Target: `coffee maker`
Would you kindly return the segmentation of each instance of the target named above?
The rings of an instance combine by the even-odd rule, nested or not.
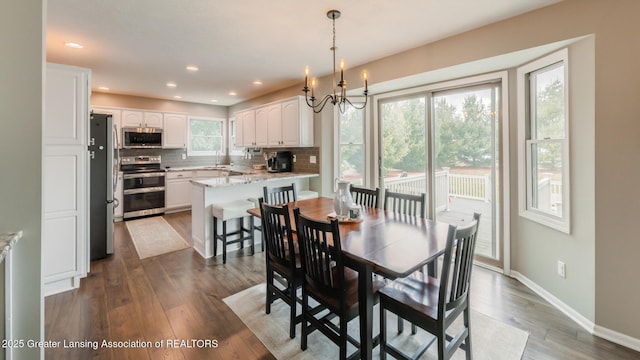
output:
[[[291,172],[292,170],[293,157],[291,151],[281,151],[277,152],[274,152],[271,157],[267,158],[267,170],[270,172]]]

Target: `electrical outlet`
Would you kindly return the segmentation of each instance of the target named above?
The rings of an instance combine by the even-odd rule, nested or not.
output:
[[[186,160],[186,155],[184,152],[182,155],[182,159],[185,160]]]
[[[293,155],[293,161],[295,164],[296,160],[296,155]]]
[[[564,262],[558,260],[557,265],[557,271],[558,275],[564,278],[566,277],[566,266]]]
[[[312,156],[314,155],[310,156],[310,162],[311,164],[315,164],[316,162],[316,156]]]

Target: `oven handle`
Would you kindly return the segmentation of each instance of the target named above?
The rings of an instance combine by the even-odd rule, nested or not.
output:
[[[161,192],[165,191],[165,187],[149,187],[147,188],[131,189],[125,190],[123,191],[123,195],[137,194],[146,193],[157,192]]]
[[[153,173],[136,173],[124,174],[123,177],[125,179],[144,178],[151,177],[165,177],[165,172],[155,172]]]

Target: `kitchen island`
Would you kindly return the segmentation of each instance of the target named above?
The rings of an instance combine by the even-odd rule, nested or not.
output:
[[[206,179],[197,179],[191,180],[192,186],[192,229],[193,247],[203,258],[213,258],[213,220],[210,205],[245,199],[256,199],[262,196],[264,186],[275,187],[296,184],[298,190],[307,190],[309,186],[309,179],[320,175],[318,174],[286,172],[278,173],[257,172],[252,174],[225,176]],[[237,225],[232,221],[229,225],[229,231],[233,231]],[[260,244],[258,236],[255,243]]]

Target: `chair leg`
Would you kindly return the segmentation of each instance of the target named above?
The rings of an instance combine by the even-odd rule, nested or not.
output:
[[[289,284],[289,289],[288,289],[291,302],[290,307],[290,337],[291,339],[295,338],[296,312],[297,303],[296,300],[296,290],[295,286],[292,282],[292,280],[288,280]]]
[[[266,274],[267,272],[266,287],[266,301],[265,310],[266,314],[270,314],[271,309],[272,297],[273,294],[269,287],[273,284],[274,279],[273,278],[273,272],[269,268],[267,265]]]
[[[379,337],[380,355],[380,359],[382,360],[386,360],[386,320],[384,307],[380,306],[380,330]]]
[[[340,350],[340,359],[342,360],[346,360],[347,358],[347,346],[348,342],[347,337],[347,323],[346,318],[345,316],[341,316],[339,320],[340,326],[340,336],[341,342],[339,346]]]
[[[308,296],[303,290],[302,313],[302,329],[301,350],[304,350],[303,351],[307,349],[307,344],[308,330],[309,332],[307,319],[308,313]]]
[[[253,216],[249,216],[249,228],[248,226],[249,231],[249,235],[251,247],[251,255],[254,255],[255,253],[255,241],[253,229],[254,227],[254,220]]]
[[[404,328],[404,321],[399,315],[397,318],[397,333],[400,334],[403,332]]]
[[[468,307],[464,310],[463,314],[464,320],[464,324],[467,329],[468,332],[467,337],[465,340],[466,346],[466,360],[471,360],[472,358],[472,342],[471,338],[470,317],[470,308]]]
[[[213,256],[215,257],[217,254],[217,244],[218,240],[217,225],[217,218],[215,217],[213,217],[213,234],[212,239],[213,237],[214,252]]]
[[[227,221],[223,219],[222,224],[223,231],[222,236],[222,242],[223,260],[223,264],[226,264],[227,250],[226,252],[227,242]]]
[[[244,235],[244,217],[240,217],[239,220],[239,228],[240,244],[240,249],[244,249],[244,239],[243,241]]]

